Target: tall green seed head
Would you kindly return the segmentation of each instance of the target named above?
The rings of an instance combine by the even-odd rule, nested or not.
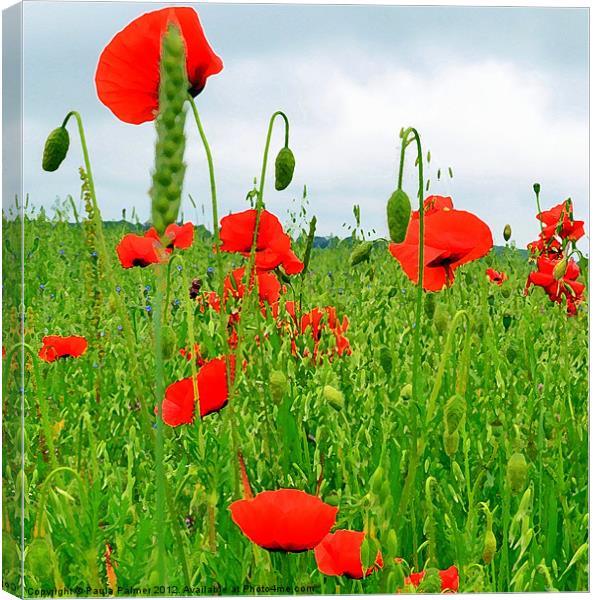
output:
[[[172,23],[163,37],[160,68],[159,107],[159,114],[156,120],[157,140],[155,154],[155,166],[150,193],[152,201],[152,218],[154,227],[161,237],[168,225],[176,221],[180,205],[182,189],[186,167],[184,162],[185,140],[184,128],[186,116],[185,105],[188,87],[186,68],[185,46],[178,27]]]
[[[519,452],[515,452],[510,458],[507,465],[507,479],[513,493],[517,494],[524,490],[526,486],[528,473],[528,466],[524,455]]]
[[[292,181],[295,167],[295,158],[292,152],[288,147],[284,147],[278,154],[275,161],[275,189],[279,191],[286,189]]]
[[[57,170],[67,155],[70,141],[68,132],[65,127],[61,126],[53,130],[49,135],[45,143],[42,161],[42,167],[44,171],[52,172]]]
[[[402,243],[405,238],[411,215],[411,204],[407,194],[401,189],[397,189],[390,197],[387,204],[387,216],[390,239],[395,243]]]

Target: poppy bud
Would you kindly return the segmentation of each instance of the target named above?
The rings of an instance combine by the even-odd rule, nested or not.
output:
[[[275,402],[278,403],[280,402],[284,395],[287,387],[287,379],[285,375],[282,371],[275,370],[271,373],[270,378],[270,388],[272,397]]]
[[[384,478],[384,473],[383,469],[380,464],[375,471],[370,479],[370,488],[375,495],[380,495],[383,482]]]
[[[411,399],[412,395],[412,384],[409,383],[404,385],[401,389],[400,394],[400,398],[405,401],[407,401]]]
[[[485,563],[488,564],[492,561],[497,549],[497,544],[495,536],[491,528],[491,523],[489,528],[486,532],[484,540],[484,545],[482,555],[482,557]]]
[[[552,273],[554,279],[558,281],[563,278],[566,272],[568,264],[568,260],[569,259],[565,258],[558,262],[554,267]]]
[[[503,237],[506,242],[510,239],[512,231],[511,228],[512,227],[508,224],[506,224],[503,231]]]
[[[295,165],[295,159],[293,153],[288,147],[283,147],[279,153],[275,161],[275,189],[279,191],[286,189],[292,181]]]
[[[507,465],[507,478],[512,491],[515,494],[520,493],[526,486],[528,471],[528,467],[524,455],[519,452],[515,452],[510,458]]]
[[[441,593],[442,589],[442,581],[438,569],[434,568],[428,568],[426,572],[417,589],[417,593],[428,593],[426,594],[437,593],[435,594]]]
[[[56,171],[66,157],[69,147],[69,134],[65,127],[58,127],[50,133],[46,141],[43,154],[42,165],[43,170],[50,172]]]
[[[364,261],[369,261],[371,251],[373,246],[372,242],[364,241],[356,246],[352,251],[350,257],[350,265],[354,266]]]
[[[390,350],[387,346],[380,346],[380,352],[379,361],[381,366],[385,372],[388,377],[392,371],[392,354]]]
[[[443,435],[443,441],[444,449],[447,455],[452,459],[456,453],[458,449],[459,441],[460,437],[458,431],[455,431],[451,436],[446,430]]]
[[[505,313],[502,318],[503,325],[506,331],[509,328],[512,322],[512,317],[509,313]]]
[[[538,183],[534,183],[533,185],[533,189],[536,195],[539,195],[540,191],[540,184]]]
[[[325,385],[323,389],[323,397],[335,410],[339,411],[343,409],[344,405],[344,397],[342,392],[333,387],[329,385]]]
[[[464,418],[466,409],[466,404],[464,398],[459,394],[454,394],[449,400],[446,405],[444,412],[444,424],[446,433],[450,435],[454,434],[459,428]]]
[[[52,572],[53,555],[53,551],[45,537],[35,537],[28,546],[25,553],[25,567],[28,573],[39,575],[50,573]]]
[[[387,204],[387,216],[390,239],[395,243],[402,243],[405,238],[411,215],[411,204],[407,194],[401,189],[397,189],[390,197]]]

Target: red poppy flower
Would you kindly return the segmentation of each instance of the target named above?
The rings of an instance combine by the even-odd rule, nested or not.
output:
[[[164,233],[163,239],[166,243],[165,246],[169,251],[173,248],[182,249],[186,249],[192,246],[194,234],[194,226],[190,221],[181,226],[174,224],[168,225]],[[157,232],[153,226],[145,233],[145,237],[153,239],[160,243],[162,242]]]
[[[348,530],[338,530],[333,533],[329,533],[314,549],[315,558],[319,570],[326,575],[333,576],[345,576],[354,579],[363,579],[364,575],[360,552],[366,533]],[[365,576],[369,575],[374,571],[383,566],[382,554],[378,550],[374,564],[366,570]]]
[[[81,336],[45,336],[42,341],[42,347],[38,354],[39,358],[46,362],[53,362],[60,358],[73,357],[78,357],[84,354],[88,346],[86,339]]]
[[[573,206],[572,201],[568,199],[549,210],[543,211],[535,217],[545,225],[541,233],[541,237],[547,240],[557,235],[561,238],[576,241],[584,235],[584,221],[575,221],[573,217]]]
[[[424,214],[427,215],[436,212],[444,210],[449,210],[454,209],[453,201],[451,197],[446,197],[440,196],[432,195],[427,197],[424,201]],[[419,211],[414,211],[413,215],[414,214],[419,214]]]
[[[459,587],[459,577],[458,568],[454,565],[444,570],[439,570],[439,574],[441,582],[441,592],[457,592]],[[412,573],[407,577],[404,580],[405,585],[411,584],[416,588],[419,586],[427,571],[422,571],[418,573]]]
[[[527,248],[532,257],[545,255],[549,258],[554,258],[560,255],[562,251],[562,245],[555,237],[545,241],[541,236],[538,240],[531,242],[527,245]]]
[[[454,272],[457,267],[486,255],[494,245],[489,227],[478,217],[468,212],[454,209],[443,208],[429,212],[425,215],[423,288],[427,291],[439,291],[454,282]],[[419,244],[419,214],[412,213],[405,240],[401,244],[389,243],[389,251],[398,260],[406,274],[416,284],[418,280]]]
[[[151,237],[146,237],[133,234],[126,234],[115,248],[122,267],[127,268],[131,268],[136,266],[143,267],[161,262],[165,259],[160,244]]]
[[[278,303],[280,297],[281,285],[274,273],[264,272],[257,272],[258,295],[261,302],[267,302],[272,306]],[[232,271],[225,279],[224,284],[224,296],[225,300],[229,296],[237,298],[243,298],[245,291],[243,280],[245,276],[245,266]],[[254,276],[252,276],[251,287],[254,282]]]
[[[197,365],[200,366],[204,365],[206,362],[203,358],[201,354],[200,347],[198,343],[194,343],[194,351],[190,350],[192,349],[183,348],[179,350],[179,354],[184,357],[189,361],[195,358]]]
[[[291,250],[291,239],[284,231],[278,218],[270,212],[262,210],[260,216],[256,248],[256,269],[261,270],[272,270],[279,266],[283,267],[287,274],[292,275],[302,271],[304,265]],[[220,239],[222,243],[221,250],[227,252],[237,252],[249,258],[252,246],[256,221],[256,209],[248,209],[248,210],[226,216],[221,221]]]
[[[264,491],[249,499],[235,501],[230,506],[232,519],[246,537],[259,546],[271,551],[300,552],[315,548],[333,527],[338,509],[325,503],[317,497],[296,489],[281,489],[273,491]]]
[[[494,283],[499,286],[500,286],[508,279],[507,275],[503,272],[498,272],[491,268],[486,269],[486,274],[490,281]]]
[[[529,274],[525,288],[525,296],[531,284],[542,287],[552,302],[561,303],[563,299],[566,299],[567,310],[570,315],[576,314],[577,310],[577,303],[582,300],[582,296],[585,286],[575,280],[580,276],[580,270],[577,264],[572,260],[568,260],[564,274],[558,281],[554,276],[554,269],[561,261],[560,259],[552,260],[546,256],[542,256],[537,259],[537,268],[538,270]]]
[[[201,367],[197,375],[199,411],[201,418],[220,410],[228,403],[227,370],[225,358],[217,358],[209,361]],[[168,386],[165,392],[165,398],[162,404],[162,417],[164,422],[173,427],[193,422],[196,410],[194,399],[194,388],[192,377],[187,377]],[[233,380],[234,372],[234,357],[231,357],[231,374]]]
[[[219,73],[223,67],[221,59],[213,52],[206,39],[195,10],[188,7],[172,7],[149,12],[135,19],[119,32],[114,37],[104,49],[99,59],[95,79],[98,97],[118,118],[127,123],[138,124],[153,120],[158,112],[159,70],[162,37],[170,23],[174,23],[179,27],[186,46],[186,60],[190,94],[195,96],[202,91],[209,76]]]

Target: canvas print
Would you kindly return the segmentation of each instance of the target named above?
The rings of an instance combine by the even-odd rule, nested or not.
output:
[[[3,12],[2,433],[2,589],[19,597],[157,597],[587,591],[588,587],[588,276],[588,10],[579,8],[26,1]]]

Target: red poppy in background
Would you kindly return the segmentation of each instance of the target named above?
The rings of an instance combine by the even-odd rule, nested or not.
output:
[[[201,418],[211,413],[221,410],[228,402],[227,370],[225,358],[216,358],[205,363],[200,369],[197,375],[199,409]],[[193,422],[196,410],[194,399],[194,388],[192,377],[187,377],[168,386],[165,392],[165,398],[162,404],[162,418],[165,423],[174,427],[184,424],[189,424]],[[234,357],[231,357],[231,375],[233,381],[234,373]]]
[[[272,306],[278,304],[280,296],[281,286],[276,276],[272,273],[264,271],[265,272],[257,272],[257,282],[259,298],[261,302],[267,302]],[[232,271],[225,279],[224,284],[224,299],[227,300],[228,296],[236,298],[244,298],[245,288],[243,282],[245,275],[245,266]],[[250,287],[254,285],[254,274],[251,278]]]
[[[162,255],[160,244],[150,237],[145,237],[130,233],[123,236],[123,237],[116,247],[116,251],[122,267],[127,268],[131,268],[136,266],[143,267],[161,262],[166,258],[164,252]]]
[[[444,210],[450,210],[454,209],[453,201],[451,197],[447,197],[432,195],[427,197],[424,201],[424,215],[432,214],[439,211]],[[413,215],[415,214],[419,215],[419,211],[414,211]]]
[[[46,362],[53,362],[60,358],[73,357],[78,357],[84,354],[88,346],[86,339],[81,336],[59,336],[54,335],[50,336],[45,336],[42,341],[42,347],[38,354],[39,358]]]
[[[98,97],[118,118],[127,123],[138,124],[153,120],[158,112],[159,70],[162,37],[170,23],[174,23],[179,27],[186,46],[186,61],[190,95],[195,96],[202,91],[209,76],[219,73],[223,67],[223,63],[210,47],[203,31],[196,11],[189,7],[171,7],[150,12],[138,17],[117,33],[101,53],[96,71],[95,80]]]
[[[255,265],[258,270],[272,270],[281,265],[288,275],[300,273],[304,266],[291,249],[291,239],[284,231],[279,219],[275,215],[265,210],[261,210],[256,247]],[[221,221],[220,239],[222,243],[221,250],[227,252],[237,252],[246,257],[250,256],[254,235],[257,211],[253,208],[226,216]]]
[[[338,530],[333,533],[329,533],[314,549],[315,558],[319,570],[326,575],[333,576],[344,576],[354,579],[362,579],[383,566],[382,553],[378,550],[374,564],[367,569],[364,575],[360,552],[366,533],[362,532],[349,530]]]
[[[457,592],[459,587],[459,575],[458,568],[454,565],[444,570],[439,570],[439,574],[441,581],[441,592]],[[427,571],[422,571],[418,573],[412,573],[407,577],[404,580],[405,585],[411,584],[416,588],[420,585]]]
[[[535,217],[545,225],[540,234],[543,239],[548,240],[557,235],[561,238],[576,241],[580,239],[584,234],[584,221],[575,221],[573,217],[573,202],[569,199],[561,203],[546,211],[543,211]]]
[[[560,259],[556,260],[552,260],[546,256],[542,256],[537,259],[537,268],[538,270],[529,274],[525,288],[525,296],[531,285],[542,287],[552,302],[561,303],[564,298],[566,300],[567,310],[570,315],[575,315],[577,311],[577,303],[581,301],[585,286],[576,280],[580,274],[580,270],[577,264],[572,260],[568,260],[564,274],[557,280],[554,276],[554,269],[561,261]]]
[[[496,285],[500,286],[508,279],[507,275],[503,272],[498,272],[491,268],[486,268],[486,274],[490,281]]]
[[[194,230],[194,226],[190,221],[180,226],[176,224],[171,224],[166,227],[163,238],[160,238],[154,227],[152,227],[145,233],[145,237],[153,239],[160,243],[164,242],[165,248],[171,251],[172,248],[183,249],[189,248],[193,244]]]
[[[320,498],[295,489],[281,489],[273,491],[265,491],[258,494],[253,498],[235,501],[230,506],[232,519],[246,537],[259,546],[271,551],[300,552],[315,548],[328,533],[334,524],[338,509],[323,502]]]
[[[423,288],[427,291],[439,291],[454,282],[454,272],[457,267],[486,255],[493,246],[491,231],[483,221],[469,212],[444,207],[439,210],[431,210],[425,215]],[[419,239],[419,214],[412,213],[405,240],[401,244],[389,243],[389,251],[398,260],[406,274],[414,283],[418,283]]]

